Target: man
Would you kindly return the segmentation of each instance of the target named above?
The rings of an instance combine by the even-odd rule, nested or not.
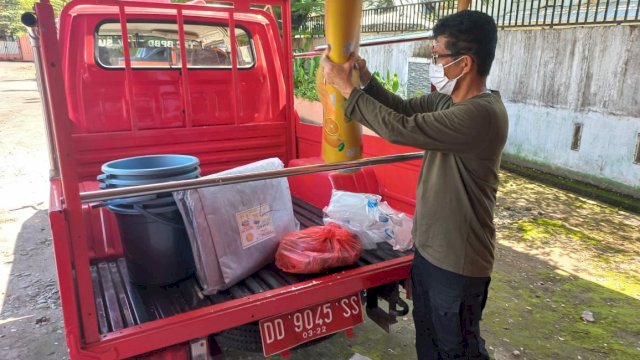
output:
[[[411,274],[418,359],[489,359],[478,324],[486,301],[494,259],[495,233],[493,218],[501,156],[508,130],[507,113],[498,92],[486,90],[486,80],[495,56],[497,29],[492,17],[476,11],[463,11],[438,20],[433,30],[435,37],[430,75],[431,81],[438,91],[418,98],[404,100],[386,91],[371,75],[364,60],[352,56],[346,64],[333,64],[324,54],[323,61],[325,81],[341,92],[347,100],[345,107],[346,116],[361,123],[392,143],[416,147],[426,150],[417,190],[413,233],[416,249]],[[355,88],[350,81],[350,73],[354,67],[359,69],[362,83],[367,85],[362,89]]]

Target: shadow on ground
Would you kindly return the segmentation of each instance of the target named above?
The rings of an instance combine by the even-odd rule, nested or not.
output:
[[[63,327],[51,241],[51,237],[46,210],[34,211],[26,209],[5,212],[1,218],[3,227],[20,226],[13,250],[3,249],[11,253],[3,253],[3,262],[11,267],[6,290],[0,313],[0,349],[2,349],[2,359],[63,359],[68,357],[63,331]],[[17,223],[23,221],[21,226]]]

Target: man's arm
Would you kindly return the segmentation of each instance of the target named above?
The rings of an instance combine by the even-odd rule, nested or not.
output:
[[[383,105],[364,92],[358,89],[354,89],[347,101],[345,108],[345,115],[350,118],[359,122],[390,142],[396,144],[410,146],[422,149],[461,154],[471,154],[485,146],[489,137],[490,121],[491,117],[489,113],[484,114],[481,107],[468,104],[460,104],[449,109],[427,113],[415,113],[408,116]]]
[[[363,91],[385,106],[399,113],[409,116],[419,113],[429,112],[433,111],[433,101],[430,102],[429,95],[413,98],[406,100],[402,99],[401,97],[390,92],[382,86],[376,78],[372,77]]]
[[[417,98],[405,100],[386,90],[372,75],[366,66],[366,60],[357,57],[353,52],[348,61],[343,64],[335,64],[328,59],[328,48],[321,60],[321,65],[323,69],[323,74],[325,82],[335,87],[345,98],[349,98],[351,91],[355,89],[351,81],[353,68],[357,68],[360,72],[360,79],[362,83],[368,83],[364,90],[372,97],[389,108],[404,115],[409,116],[416,114],[434,111],[436,102],[442,100],[441,94],[431,94]]]

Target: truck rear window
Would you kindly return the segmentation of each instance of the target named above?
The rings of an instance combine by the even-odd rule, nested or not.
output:
[[[178,31],[178,24],[169,22],[153,22],[131,21],[127,25],[130,59],[132,68],[180,68],[182,64]],[[231,39],[228,26],[208,24],[196,24],[184,23],[185,41],[187,64],[188,68],[231,68]],[[95,55],[96,63],[106,68],[125,68],[122,35],[120,23],[116,21],[99,24],[95,36]],[[243,29],[236,26],[235,30],[238,68],[248,68],[254,66],[255,58],[250,35]]]

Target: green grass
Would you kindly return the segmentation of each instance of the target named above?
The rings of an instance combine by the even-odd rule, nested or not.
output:
[[[526,220],[522,220],[517,223],[518,230],[520,231],[524,240],[529,241],[538,242],[543,244],[558,240],[558,238],[562,238],[574,241],[584,246],[591,247],[595,250],[603,254],[607,257],[613,254],[622,254],[626,252],[624,249],[607,243],[602,238],[594,236],[575,228],[571,227],[560,221],[541,217],[536,218],[532,221]]]
[[[640,324],[638,312],[640,301],[587,280],[548,271],[542,271],[531,274],[526,278],[513,271],[506,272],[496,271],[493,276],[493,280],[483,326],[489,336],[506,345],[518,349],[523,348],[528,359],[575,359],[579,356],[583,359],[640,359]],[[581,318],[581,312],[587,309],[594,314],[596,321],[592,323],[585,323]]]
[[[518,227],[524,237],[533,240],[541,240],[556,236],[561,236],[581,242],[587,245],[597,246],[602,244],[602,239],[596,238],[581,231],[570,227],[560,221],[544,218],[538,218],[533,221],[522,221],[518,222]]]

